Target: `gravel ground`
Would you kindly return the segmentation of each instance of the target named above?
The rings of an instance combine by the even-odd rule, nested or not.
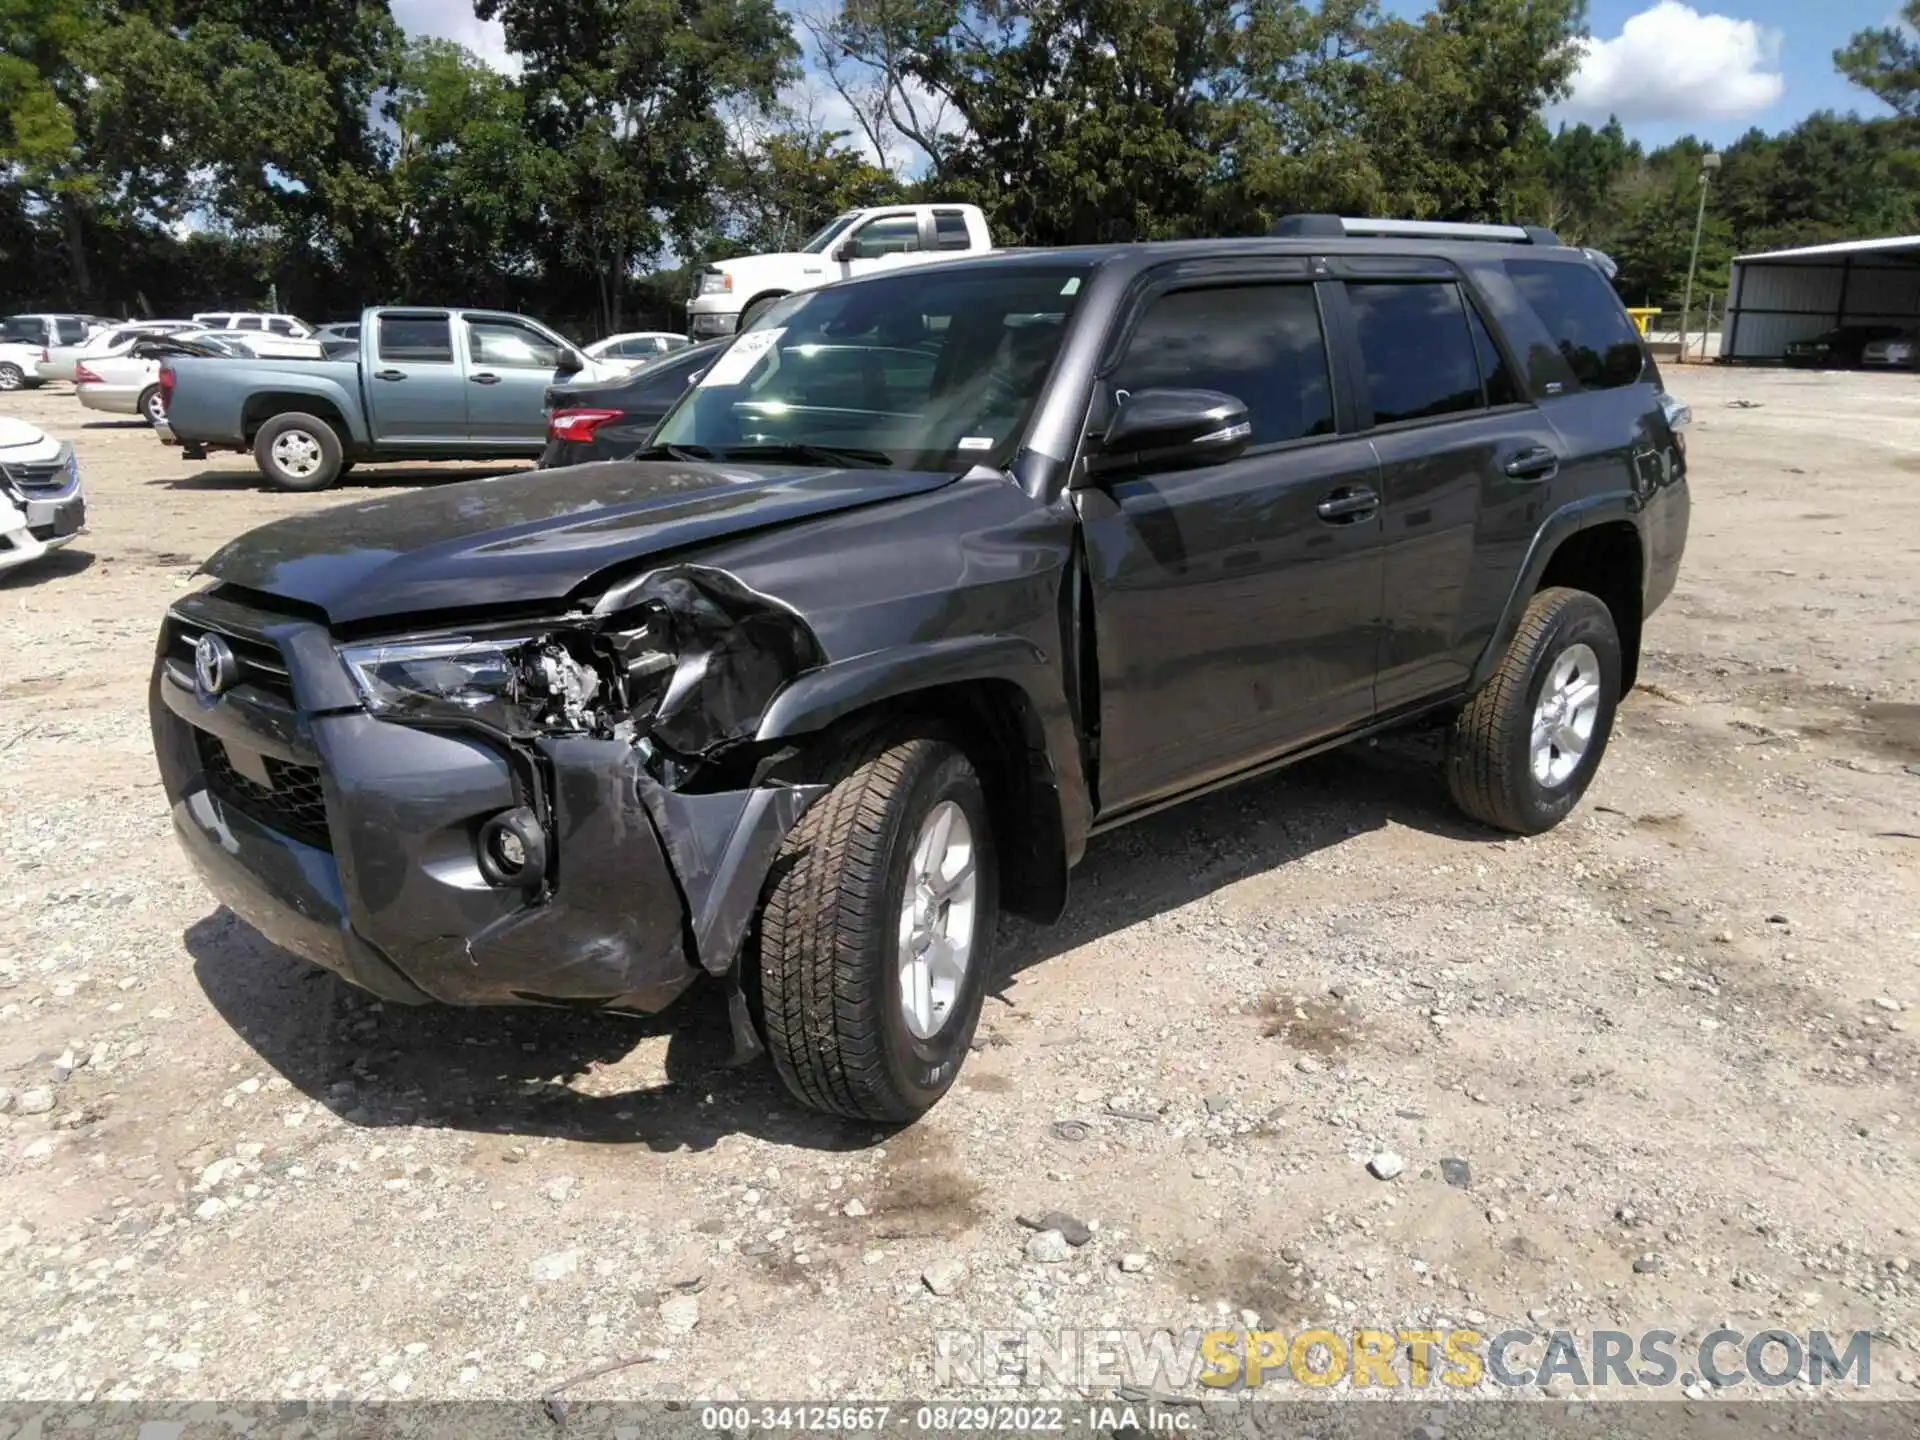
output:
[[[1455,819],[1419,751],[1388,746],[1332,756],[1095,842],[1061,927],[1002,934],[1003,973],[960,1085],[923,1124],[888,1136],[798,1111],[765,1068],[729,1071],[723,1010],[706,994],[655,1020],[385,1008],[271,946],[208,900],[175,848],[150,754],[144,688],[160,614],[218,543],[270,517],[472,470],[371,471],[326,496],[272,494],[241,461],[185,462],[137,426],[97,422],[61,386],[7,399],[7,409],[77,443],[89,488],[91,531],[60,557],[0,582],[0,1340],[0,1396],[15,1398],[527,1397],[595,1364],[645,1357],[568,1391],[583,1398],[924,1396],[934,1389],[934,1333],[992,1328],[1412,1325],[1876,1330],[1875,1390],[1909,1395],[1920,1360],[1920,635],[1916,596],[1920,431],[1910,378],[1681,371],[1669,379],[1694,402],[1694,535],[1678,593],[1648,626],[1645,669],[1588,803],[1549,837],[1503,840]],[[1056,1210],[1087,1224],[1085,1245],[1058,1245],[1018,1221]]]

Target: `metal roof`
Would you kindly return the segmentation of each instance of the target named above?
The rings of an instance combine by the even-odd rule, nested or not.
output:
[[[1844,258],[1851,255],[1883,252],[1920,251],[1920,234],[1855,241],[1846,241],[1746,255],[1735,257],[1734,263],[1765,262],[1829,257]]]

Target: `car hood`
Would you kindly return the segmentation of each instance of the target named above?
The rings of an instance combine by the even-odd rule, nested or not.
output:
[[[661,462],[614,461],[453,484],[280,520],[253,531],[220,548],[201,568],[216,579],[318,608],[334,625],[486,606],[528,606],[566,601],[605,570],[714,539],[940,489],[959,478],[949,473]]]

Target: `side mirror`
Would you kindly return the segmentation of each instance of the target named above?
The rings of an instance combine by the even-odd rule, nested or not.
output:
[[[852,241],[845,241],[838,245],[834,250],[831,257],[835,263],[847,263],[856,258],[855,246]]]
[[[1120,407],[1087,463],[1090,476],[1151,467],[1180,468],[1223,462],[1244,450],[1251,437],[1251,426],[1244,403],[1233,396],[1216,391],[1157,388],[1131,393]]]
[[[565,375],[575,374],[582,370],[586,363],[580,353],[568,348],[561,350],[559,359],[555,368],[557,373]]]

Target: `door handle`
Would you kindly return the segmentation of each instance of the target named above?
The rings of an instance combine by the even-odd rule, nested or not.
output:
[[[1506,474],[1512,478],[1524,480],[1539,480],[1549,478],[1556,474],[1559,466],[1559,457],[1552,449],[1542,446],[1536,446],[1522,451],[1507,461],[1504,467]]]
[[[1380,496],[1368,487],[1342,487],[1329,494],[1317,504],[1317,512],[1322,519],[1335,523],[1353,523],[1372,514],[1380,505]]]
[[[405,372],[391,368],[376,372],[375,378],[385,381],[398,381],[407,378]]]
[[[473,375],[469,378],[475,383],[485,385],[491,385],[499,383],[501,377],[491,372],[481,372]]]

